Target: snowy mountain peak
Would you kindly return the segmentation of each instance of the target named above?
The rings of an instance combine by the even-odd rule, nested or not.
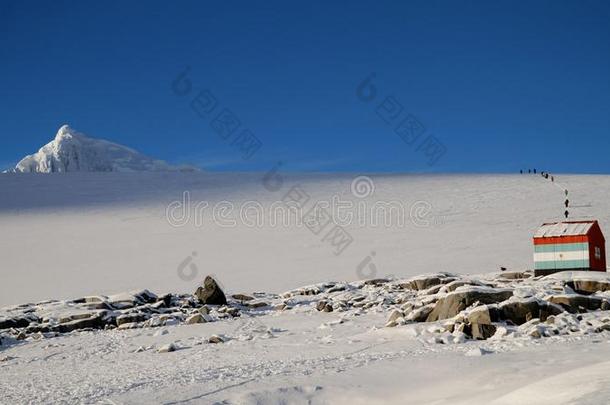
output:
[[[71,128],[68,124],[63,124],[60,128],[57,133],[55,139],[57,141],[61,141],[62,139],[69,138],[78,138],[84,136],[84,135]]]
[[[148,157],[130,148],[104,140],[91,138],[65,124],[60,127],[54,139],[40,149],[36,154],[25,156],[12,171],[17,172],[36,172],[43,173],[66,172],[123,172],[146,171],[197,171],[192,167],[179,167],[171,166],[165,162]]]

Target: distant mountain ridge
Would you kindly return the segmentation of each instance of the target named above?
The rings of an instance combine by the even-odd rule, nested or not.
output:
[[[101,139],[91,138],[67,125],[63,125],[58,131],[54,139],[43,147],[36,153],[25,157],[9,172],[24,173],[101,172],[174,171],[198,171],[198,169],[188,166],[172,166],[164,161],[151,158],[125,146]]]

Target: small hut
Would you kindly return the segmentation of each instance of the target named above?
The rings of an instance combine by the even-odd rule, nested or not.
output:
[[[562,271],[574,270],[595,271],[606,271],[605,239],[597,221],[592,219],[591,221],[567,221],[543,224],[536,232],[533,238],[534,246],[534,263],[535,275],[544,275]]]

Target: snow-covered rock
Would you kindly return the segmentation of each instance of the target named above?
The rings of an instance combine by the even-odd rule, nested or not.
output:
[[[12,171],[20,173],[27,172],[49,173],[62,172],[124,172],[147,171],[196,171],[197,169],[186,166],[180,167],[172,166],[161,160],[157,160],[142,154],[128,147],[100,139],[91,138],[73,129],[67,125],[63,125],[58,131],[54,139],[40,149],[37,153],[27,156],[20,161]]]
[[[158,348],[156,352],[163,353],[173,352],[177,350],[177,346],[173,343],[169,343]]]

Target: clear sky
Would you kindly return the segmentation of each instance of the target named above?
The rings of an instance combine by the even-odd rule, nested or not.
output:
[[[193,163],[214,170],[265,170],[280,160],[286,170],[353,171],[513,172],[530,166],[557,172],[610,172],[610,1],[382,1],[360,2],[302,1],[233,2],[27,1],[0,0],[0,115],[2,119],[0,165],[11,164],[49,141],[64,122],[89,135],[118,142],[172,163]],[[227,108],[241,123],[234,133],[218,133],[211,123]],[[263,144],[249,159],[243,159],[239,138],[245,129]],[[176,94],[171,82],[189,66],[190,91],[185,95]],[[212,111],[196,111],[190,106],[193,99]],[[374,88],[358,86],[371,74]],[[204,95],[212,95],[215,105],[202,103]],[[179,93],[189,90],[180,82]]]

